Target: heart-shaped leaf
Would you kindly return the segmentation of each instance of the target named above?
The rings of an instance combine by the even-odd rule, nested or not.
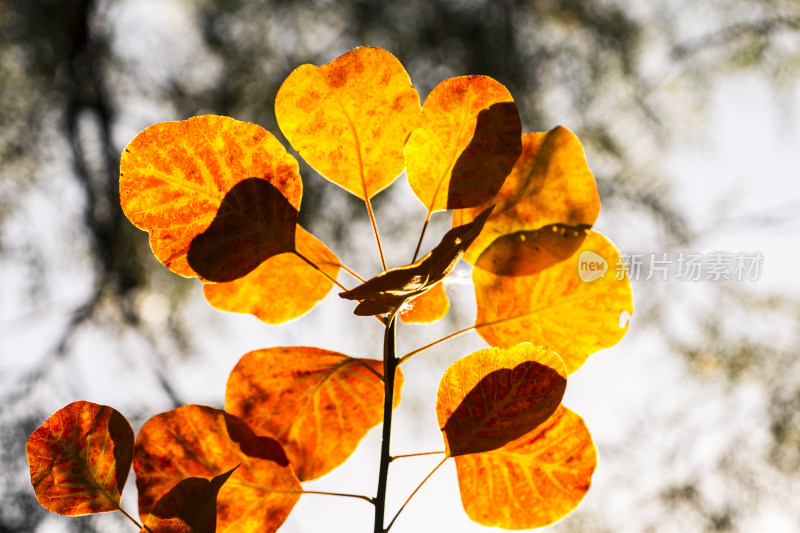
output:
[[[279,443],[272,438],[256,436],[245,422],[223,411],[204,406],[186,405],[165,413],[157,415],[146,422],[137,436],[134,453],[134,467],[139,498],[139,513],[143,520],[153,511],[156,503],[178,483],[188,477],[214,478],[238,466],[227,482],[221,488],[217,497],[217,525],[221,531],[251,530],[274,532],[280,527],[299,498],[302,489]]]
[[[246,422],[258,434],[274,437],[284,446],[286,453],[300,480],[304,481],[317,478],[329,472],[346,460],[369,430],[382,421],[383,413],[384,384],[380,377],[383,371],[383,361],[368,359],[356,359],[340,353],[311,347],[278,347],[249,352],[243,356],[229,376],[226,395],[226,409]],[[403,377],[398,368],[395,382],[394,405],[399,405]]]
[[[581,418],[561,405],[547,421],[529,433],[495,450],[456,457],[455,462],[463,506],[471,520],[486,526],[517,530],[542,527],[554,523],[574,510],[588,491],[596,464],[596,451],[589,432]]]
[[[409,185],[429,212],[480,206],[493,200],[520,155],[521,147],[521,124],[518,111],[508,90],[501,84],[488,76],[465,76],[445,80],[437,85],[426,98],[419,121],[411,133],[405,148],[406,165]]]
[[[221,116],[205,115],[178,122],[163,122],[150,126],[136,136],[122,154],[120,172],[120,196],[122,209],[134,225],[150,233],[151,248],[158,259],[174,272],[186,276],[198,275],[187,259],[190,245],[197,236],[206,231],[216,218],[223,201],[236,184],[249,178],[255,178],[269,183],[281,194],[295,211],[299,210],[302,188],[297,162],[271,133],[256,125]],[[225,213],[253,220],[270,221],[274,218],[280,219],[285,213],[271,214],[267,205],[254,207],[251,203],[243,206],[228,205]],[[247,194],[239,194],[236,199],[247,202]]]
[[[423,294],[447,277],[459,261],[467,248],[480,233],[484,223],[492,211],[491,206],[469,223],[452,229],[445,234],[439,244],[423,258],[412,264],[387,270],[353,289],[340,293],[340,297],[362,302],[355,309],[355,315],[366,316],[391,312],[399,308],[405,301]]]
[[[132,464],[134,436],[129,423],[119,412],[110,407],[78,400],[64,407],[49,417],[28,439],[26,449],[32,483],[39,503],[50,511],[67,516],[73,516],[120,510],[120,497]]]
[[[235,468],[210,480],[198,477],[193,477],[182,480],[160,498],[147,518],[140,533],[216,533],[216,504],[218,492],[234,471]]]
[[[297,253],[285,253],[271,257],[246,276],[228,283],[206,284],[203,288],[206,299],[214,308],[224,311],[253,314],[267,324],[279,324],[299,317],[308,312],[328,294],[333,285],[332,279],[336,279],[340,268],[339,260],[324,244],[298,225],[295,242]],[[329,275],[326,276],[301,259],[300,254]]]
[[[320,67],[308,64],[298,67],[285,79],[276,96],[275,111],[278,125],[290,143],[306,161],[322,175],[361,199],[369,199],[392,183],[404,169],[403,147],[420,110],[419,97],[401,63],[386,50],[361,46]]]
[[[492,346],[509,347],[521,342],[528,342],[549,347],[562,357],[570,374],[578,369],[593,352],[615,345],[627,331],[627,322],[620,324],[621,314],[633,312],[632,291],[625,270],[618,267],[618,250],[602,234],[589,231],[580,248],[567,259],[532,275],[522,276],[501,276],[479,268],[474,268],[472,276],[475,287],[478,312],[475,323],[476,331]],[[598,264],[595,271],[581,273],[581,257],[588,257]]]
[[[494,450],[527,433],[547,419],[559,405],[566,387],[566,370],[559,356],[548,349],[527,344],[520,344],[508,349],[490,348],[477,351],[460,359],[448,368],[440,383],[437,395],[437,418],[445,440],[445,449],[448,457]]]

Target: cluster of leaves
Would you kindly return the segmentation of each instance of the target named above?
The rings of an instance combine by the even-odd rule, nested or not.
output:
[[[599,211],[598,193],[579,140],[566,128],[523,135],[513,98],[501,84],[483,75],[443,80],[421,104],[403,66],[386,50],[362,47],[322,66],[302,65],[287,78],[276,96],[276,116],[282,132],[302,157],[321,174],[364,201],[372,222],[384,272],[366,282],[296,221],[303,189],[297,162],[271,133],[256,125],[218,115],[152,125],[141,133],[123,151],[119,191],[124,212],[136,226],[149,232],[153,254],[173,272],[201,279],[208,302],[218,309],[252,314],[272,325],[305,315],[337,285],[343,298],[359,301],[354,313],[378,318],[386,327],[384,360],[362,359],[315,347],[275,347],[246,353],[229,375],[224,411],[197,405],[183,406],[149,419],[136,438],[124,417],[110,407],[79,401],[60,409],[30,436],[27,448],[32,481],[39,502],[50,510],[68,516],[119,510],[145,531],[276,531],[304,491],[300,482],[319,478],[346,461],[369,429],[383,422],[383,440],[377,497],[358,496],[376,506],[376,532],[389,530],[383,519],[392,409],[398,405],[404,377],[398,366],[431,345],[398,357],[393,349],[397,315],[406,323],[430,323],[446,315],[450,305],[441,283],[462,258],[472,265],[478,310],[475,325],[449,336],[474,330],[492,346],[458,359],[442,377],[435,407],[445,446],[443,461],[454,457],[464,509],[475,522],[517,530],[548,525],[573,510],[587,492],[596,463],[595,447],[582,419],[561,404],[568,375],[578,369],[590,354],[616,343],[628,329],[619,316],[633,312],[630,285],[624,273],[581,282],[577,259],[587,250],[616,265],[618,252],[604,236],[591,230]],[[405,266],[387,269],[370,201],[405,170],[412,189],[428,211],[419,244],[433,212],[452,209],[453,227],[429,253]],[[120,498],[131,464],[135,470],[141,525],[120,507]],[[349,289],[337,279],[342,269],[361,284]]]

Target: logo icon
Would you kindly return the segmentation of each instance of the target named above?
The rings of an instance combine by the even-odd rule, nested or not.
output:
[[[584,282],[591,282],[604,277],[608,269],[608,263],[603,257],[596,253],[591,251],[585,251],[580,254],[578,264],[580,279]]]

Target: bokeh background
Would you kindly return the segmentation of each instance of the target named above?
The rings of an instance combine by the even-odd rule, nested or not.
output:
[[[589,495],[576,512],[549,529],[555,532],[800,532],[800,239],[800,3],[795,0],[411,0],[400,2],[305,0],[0,0],[0,532],[129,531],[134,527],[118,515],[68,519],[48,513],[35,502],[23,450],[28,435],[53,411],[78,398],[113,405],[138,427],[155,414],[189,402],[222,407],[226,375],[245,351],[276,345],[315,345],[359,356],[380,356],[380,325],[357,319],[334,292],[309,315],[282,327],[267,327],[251,317],[214,312],[203,300],[199,284],[171,274],[150,254],[145,236],[120,213],[117,190],[119,153],[138,131],[155,122],[212,112],[258,123],[282,138],[273,114],[274,95],[285,76],[301,63],[323,64],[359,44],[384,47],[401,59],[422,97],[445,77],[484,73],[506,85],[517,100],[525,131],[544,131],[562,123],[580,136],[604,203],[597,226],[625,252],[759,252],[764,256],[758,281],[634,281],[636,308],[627,337],[616,347],[598,353],[570,380],[565,403],[585,418],[598,446],[601,461]],[[379,262],[363,204],[303,166],[302,223],[362,274],[376,274]],[[453,360],[485,345],[474,333],[438,346],[404,365],[407,384],[395,427],[394,453],[442,450],[434,412],[435,389],[442,372]],[[470,522],[461,508],[453,464],[440,470],[403,513],[392,531],[486,531]],[[408,263],[425,213],[402,178],[373,200],[390,264]],[[360,500],[305,495],[281,531],[370,531],[372,508]],[[447,319],[432,327],[400,327],[400,354],[472,323],[475,310],[468,269],[461,265],[446,287],[454,305]],[[376,486],[379,434],[373,430],[348,464],[311,485],[314,489],[373,494]],[[397,508],[438,459],[407,459],[390,473],[389,513]],[[448,228],[448,219],[434,216],[428,247]],[[131,478],[124,494],[125,507],[135,511],[135,487]]]

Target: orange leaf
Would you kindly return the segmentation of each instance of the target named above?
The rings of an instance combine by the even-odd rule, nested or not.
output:
[[[278,347],[254,351],[244,355],[230,374],[226,395],[226,408],[247,422],[256,433],[274,437],[284,446],[288,457],[301,481],[317,478],[329,472],[347,459],[370,429],[382,421],[383,411],[384,384],[379,376],[383,370],[383,361],[368,359],[356,359],[339,353],[312,347]],[[395,384],[394,404],[399,405],[403,377],[398,368]]]
[[[234,275],[244,275],[238,271],[221,273],[205,264],[208,256],[225,256],[225,251],[204,250],[208,246],[235,249],[238,236],[230,235],[224,236],[215,231],[194,245],[200,267],[207,267],[210,271],[207,276],[197,272],[187,258],[192,241],[212,225],[251,228],[255,221],[268,225],[249,238],[260,236],[280,226],[280,238],[287,241],[295,223],[289,220],[292,212],[299,209],[302,189],[297,162],[270,133],[259,126],[220,116],[206,115],[178,122],[164,122],[150,126],[135,137],[121,155],[120,192],[122,209],[134,225],[150,233],[151,248],[158,259],[173,271],[184,276],[217,277],[229,278]],[[267,191],[263,188],[241,189],[235,197],[228,196],[234,185],[253,177],[274,186]],[[218,214],[224,198],[228,198],[226,209]],[[263,195],[271,204],[257,204]],[[280,212],[270,212],[269,207],[280,206]],[[263,254],[265,250],[260,249],[249,253]],[[256,257],[257,265],[267,257]],[[260,194],[251,198],[252,190]]]
[[[204,406],[187,405],[153,417],[145,423],[136,439],[134,455],[134,467],[139,495],[139,511],[143,520],[152,512],[157,501],[179,482],[188,477],[213,478],[239,466],[221,489],[217,498],[217,524],[220,530],[266,531],[273,532],[282,524],[300,496],[301,487],[279,443],[269,437],[257,437],[243,421],[223,411]]]
[[[340,268],[339,260],[324,244],[302,228],[297,225],[296,242],[296,250],[330,276],[330,279],[316,270],[294,253],[286,253],[271,257],[246,276],[232,282],[204,285],[204,294],[209,304],[218,310],[252,314],[268,324],[279,324],[299,317],[308,312],[327,295],[333,285],[331,279],[336,279]]]
[[[575,509],[588,491],[596,464],[596,451],[589,432],[581,417],[561,405],[546,422],[532,431],[498,449],[482,453],[455,457],[457,473],[463,506],[470,519],[482,525],[507,529],[532,529],[552,524]]]
[[[119,412],[110,407],[83,401],[77,401],[64,407],[49,417],[28,439],[26,449],[32,483],[39,503],[50,511],[67,516],[73,516],[120,510],[121,494],[129,473],[133,454],[134,435],[129,423]]]
[[[559,405],[566,387],[566,370],[559,356],[548,349],[527,344],[520,344],[510,349],[490,348],[477,351],[460,359],[448,368],[440,383],[437,395],[437,418],[444,437],[447,456],[456,456],[493,450],[527,433],[547,419]]]
[[[450,303],[444,288],[443,282],[435,285],[432,289],[409,301],[402,307],[399,316],[403,322],[411,324],[432,323],[444,318],[448,312],[450,307]]]
[[[210,480],[204,478],[193,477],[182,480],[177,484],[158,501],[152,511],[148,516],[140,533],[214,533],[216,529],[216,503],[219,490],[236,469],[235,468]]]
[[[499,238],[511,234],[523,235],[529,238],[524,241],[519,239],[515,242],[523,254],[527,253],[524,249],[535,236],[528,233],[553,224],[561,224],[580,231],[593,225],[599,213],[600,203],[594,178],[586,162],[582,145],[574,134],[561,125],[546,133],[530,133],[522,136],[522,153],[497,196],[495,210],[485,226],[485,230],[465,254],[465,260],[474,265],[482,252]],[[458,225],[473,219],[480,211],[476,209],[468,209],[453,212],[453,226]],[[517,266],[529,264],[525,261],[516,261]],[[508,255],[515,256],[513,248]]]
[[[627,322],[620,327],[621,314],[633,312],[632,294],[629,281],[624,271],[615,271],[618,261],[618,250],[603,235],[590,231],[579,249],[567,259],[535,274],[524,276],[499,276],[479,268],[473,269],[473,281],[475,286],[478,311],[475,324],[476,330],[491,346],[509,347],[521,342],[528,342],[549,347],[562,357],[570,374],[578,369],[593,352],[616,344],[627,330]],[[581,280],[580,263],[589,260],[609,270],[584,272],[585,281]]]
[[[359,47],[320,67],[308,64],[298,67],[285,79],[276,96],[275,109],[277,121],[284,135],[303,158],[323,176],[360,198],[369,199],[392,183],[404,168],[403,146],[420,110],[419,97],[402,65],[391,53],[379,48]]]
[[[503,85],[487,76],[465,76],[445,80],[437,85],[426,98],[419,121],[410,135],[405,150],[408,179],[410,186],[429,212],[479,206],[491,200],[497,194],[520,154],[521,123],[517,109],[509,92]]]
[[[481,231],[484,223],[492,210],[491,206],[469,223],[452,229],[445,234],[439,244],[423,258],[412,264],[387,270],[351,290],[339,293],[340,297],[362,302],[355,309],[355,315],[366,316],[391,312],[399,308],[407,300],[421,295],[446,278],[460,260],[465,250]]]

